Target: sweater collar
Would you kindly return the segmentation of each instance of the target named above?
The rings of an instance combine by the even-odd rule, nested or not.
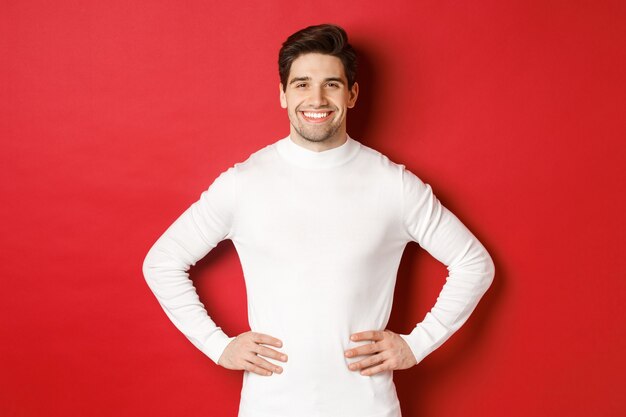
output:
[[[327,150],[319,152],[310,150],[296,143],[288,136],[282,139],[277,142],[277,151],[287,160],[294,164],[305,168],[316,169],[325,169],[338,166],[353,158],[360,149],[360,143],[347,135],[347,140],[340,146]]]

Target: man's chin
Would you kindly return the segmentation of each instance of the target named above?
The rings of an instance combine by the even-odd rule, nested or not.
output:
[[[297,129],[297,132],[301,138],[311,142],[319,143],[332,140],[337,131],[337,128],[333,131],[315,132],[308,132],[304,129]]]
[[[320,143],[326,141],[330,139],[330,136],[319,137],[304,135],[300,134],[301,137],[306,140],[310,142]]]

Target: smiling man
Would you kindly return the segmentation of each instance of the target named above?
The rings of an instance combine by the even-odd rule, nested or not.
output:
[[[403,166],[350,137],[346,131],[346,115],[357,101],[356,56],[343,29],[333,25],[316,25],[296,32],[285,41],[279,53],[280,103],[288,112],[290,135],[274,142],[220,174],[202,195],[170,226],[149,251],[142,266],[146,280],[168,317],[207,357],[227,369],[244,370],[238,417],[401,417],[401,412],[393,380],[393,371],[413,367],[447,340],[467,319],[494,278],[494,265],[488,253],[470,231],[436,199],[431,188]],[[208,316],[188,275],[188,269],[225,238],[232,240],[241,261],[248,297],[249,331],[230,337]],[[404,248],[413,240],[448,267],[449,274],[434,307],[409,334],[399,334],[386,328],[391,311],[397,271]]]
[[[346,117],[347,109],[354,107],[358,94],[358,84],[353,80],[349,81],[346,77],[342,61],[336,56],[313,52],[298,56],[291,64],[290,77],[280,83],[280,96],[281,106],[287,109],[291,127],[290,136],[293,141],[299,145],[318,152],[338,146],[346,141]]]

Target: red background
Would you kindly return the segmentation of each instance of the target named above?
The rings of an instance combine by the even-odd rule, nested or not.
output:
[[[135,1],[18,1],[0,3],[0,170],[1,216],[0,415],[5,416],[236,416],[242,373],[218,367],[187,341],[168,320],[144,281],[140,268],[146,252],[163,230],[196,199],[221,171],[288,133],[288,120],[278,101],[277,51],[288,34],[308,25],[331,21],[345,27],[362,57],[359,102],[349,116],[349,134],[407,167],[432,185],[437,195],[484,243],[496,262],[496,281],[464,328],[415,368],[394,373],[404,417],[469,416],[626,416],[624,392],[625,215],[626,3],[619,1],[448,1],[275,2]],[[237,255],[230,241],[223,242],[191,272],[212,318],[231,336],[248,330],[245,289]],[[389,330],[407,334],[431,307],[445,278],[445,268],[412,242],[403,257]]]

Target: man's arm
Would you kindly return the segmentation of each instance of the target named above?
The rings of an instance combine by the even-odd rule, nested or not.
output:
[[[350,369],[366,375],[372,375],[382,371],[397,369],[406,369],[420,362],[429,354],[444,343],[466,321],[494,279],[494,263],[484,247],[456,217],[440,203],[433,193],[431,187],[403,167],[401,176],[402,188],[402,219],[408,239],[415,241],[435,258],[447,266],[449,274],[434,306],[422,322],[418,323],[409,335],[397,334],[389,330],[370,330],[353,334],[350,340],[357,341],[370,340],[374,342],[345,351],[346,357],[368,355],[364,360],[350,364]]]
[[[230,168],[219,176],[207,190],[203,192],[199,200],[190,206],[163,234],[150,249],[143,263],[143,272],[147,283],[167,315],[174,324],[193,344],[217,364],[220,357],[226,347],[236,337],[230,337],[223,332],[208,315],[188,275],[189,268],[202,258],[221,241],[230,237],[235,200],[234,168]]]
[[[434,257],[448,268],[448,276],[434,306],[408,335],[400,335],[408,344],[418,363],[442,344],[463,325],[477,305],[480,299],[493,281],[495,270],[492,259],[484,247],[459,219],[442,205],[433,193],[430,185],[424,183],[410,171],[403,169],[402,179],[403,199],[403,220],[409,236]]]

